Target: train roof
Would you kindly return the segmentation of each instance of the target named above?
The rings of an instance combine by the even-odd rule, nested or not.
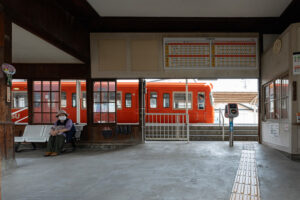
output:
[[[151,82],[147,83],[147,86],[154,87],[167,87],[165,86],[174,87],[185,87],[185,83],[169,82]],[[117,85],[119,87],[138,87],[138,82],[118,82]],[[212,88],[212,84],[202,83],[188,83],[188,86],[191,87],[200,87],[198,86],[204,87],[208,87]],[[28,83],[24,82],[13,82],[13,85],[18,86],[26,85]],[[70,86],[72,85],[76,85],[76,83],[74,82],[63,82],[62,85],[66,85]],[[80,83],[84,85],[86,84],[84,83]]]
[[[148,86],[146,87],[150,87],[165,88],[166,86],[171,87],[185,87],[185,83],[169,82],[150,82],[146,84]],[[117,83],[118,87],[138,87],[138,83],[136,82],[119,82]],[[191,87],[204,87],[211,88],[211,90],[213,86],[211,84],[203,83],[188,83],[188,86]]]

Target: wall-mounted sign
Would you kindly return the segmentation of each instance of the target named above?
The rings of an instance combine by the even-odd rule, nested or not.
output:
[[[1,66],[3,72],[6,74],[7,78],[7,102],[11,102],[11,91],[12,81],[12,77],[16,72],[16,71],[15,67],[9,64],[5,63],[4,62]]]
[[[219,68],[241,68],[245,69],[246,68],[254,69],[258,66],[257,51],[257,38],[164,38],[164,65],[165,69],[193,69],[210,68],[214,69]]]
[[[299,75],[300,73],[300,52],[296,52],[294,53],[293,54],[293,74],[295,75]]]

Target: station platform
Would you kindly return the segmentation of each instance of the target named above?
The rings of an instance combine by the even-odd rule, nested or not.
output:
[[[107,200],[127,200],[137,199],[158,200],[165,199],[180,200],[185,199],[189,200],[210,199],[227,200],[232,199],[232,193],[240,165],[242,152],[247,149],[254,152],[256,161],[257,175],[259,183],[257,187],[261,199],[281,200],[285,199],[294,200],[299,199],[298,195],[300,162],[291,161],[280,152],[254,142],[235,142],[234,147],[230,148],[227,142],[208,142],[150,142],[114,151],[84,150],[80,149],[74,152],[55,157],[43,157],[43,151],[28,151],[16,154],[17,168],[11,171],[2,178],[2,191],[3,199],[21,200],[25,199],[44,200],[52,199],[63,200],[92,200],[96,199]]]

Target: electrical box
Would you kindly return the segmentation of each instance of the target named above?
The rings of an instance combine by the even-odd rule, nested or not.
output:
[[[236,103],[228,103],[225,107],[225,117],[228,118],[233,118],[238,117],[239,113],[238,106]]]

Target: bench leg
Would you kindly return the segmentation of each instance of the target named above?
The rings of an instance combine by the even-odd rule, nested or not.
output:
[[[31,143],[34,151],[35,150],[38,149],[36,148],[36,144],[35,143]]]
[[[72,151],[75,151],[76,147],[75,140],[73,137],[71,144],[72,142]]]
[[[19,148],[21,144],[22,143],[17,143],[15,146],[15,152],[21,152],[19,149]]]

